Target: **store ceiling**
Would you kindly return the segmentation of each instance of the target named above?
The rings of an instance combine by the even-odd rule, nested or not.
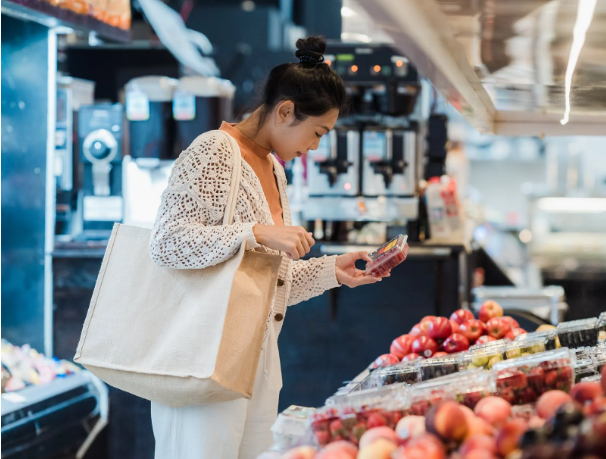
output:
[[[472,124],[482,131],[510,135],[606,135],[606,0],[597,0],[593,18],[572,79],[570,121],[565,125],[560,124],[565,108],[565,78],[573,37],[573,31],[580,2],[590,0],[361,0],[361,4],[417,67]]]

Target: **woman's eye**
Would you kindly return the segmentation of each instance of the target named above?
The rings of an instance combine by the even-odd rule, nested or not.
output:
[[[317,133],[315,133],[318,138],[321,138],[323,136],[321,135],[316,132]]]

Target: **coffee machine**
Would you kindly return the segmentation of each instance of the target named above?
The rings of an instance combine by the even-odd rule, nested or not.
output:
[[[337,128],[322,137],[317,150],[313,150],[308,153],[307,164],[307,176],[309,196],[357,196],[359,192],[359,133],[356,129]]]
[[[78,204],[81,216],[83,235],[86,239],[106,238],[113,227],[114,222],[122,222],[124,210],[122,191],[122,158],[123,108],[121,104],[101,104],[84,106],[80,107],[78,131],[80,159],[80,165],[82,176],[82,188],[79,193]]]
[[[367,196],[413,196],[415,191],[415,173],[414,166],[416,162],[416,134],[415,130],[386,129],[369,127],[364,130],[362,142],[363,162],[363,186],[362,195]]]

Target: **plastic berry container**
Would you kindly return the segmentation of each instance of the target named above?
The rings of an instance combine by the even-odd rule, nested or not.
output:
[[[275,445],[282,451],[286,451],[297,446],[306,441],[309,429],[308,430],[309,421],[316,412],[314,408],[303,407],[293,405],[288,408],[279,414],[271,429],[273,436]]]
[[[584,378],[592,376],[596,374],[596,368],[594,360],[590,358],[584,359],[577,359],[574,366],[575,376],[575,383],[577,383],[584,379]]]
[[[557,334],[562,347],[574,348],[590,346],[595,346],[598,342],[598,318],[591,318],[589,319],[584,319],[560,323],[557,328]]]
[[[561,347],[558,339],[557,334],[555,329],[538,332],[534,332],[518,335],[514,340],[514,342],[529,340],[537,338],[543,338],[546,340],[545,345],[545,350],[553,350],[557,348]]]
[[[543,337],[533,337],[522,340],[514,341],[506,344],[505,349],[505,355],[507,359],[510,359],[522,357],[546,351],[546,346],[547,340]]]
[[[455,353],[447,356],[438,357],[426,359],[419,362],[419,372],[421,381],[426,381],[437,378],[453,374],[458,372],[464,368],[463,362],[465,353]]]
[[[394,384],[389,386],[354,392],[348,394],[331,397],[324,408],[318,410],[311,423],[311,429],[314,433],[315,439],[320,446],[324,446],[334,441],[347,440],[357,445],[360,438],[366,430],[376,427],[385,425],[393,429],[399,421],[407,412],[404,406],[397,401],[402,399],[395,395],[404,392],[408,386],[404,384]]]
[[[581,380],[583,382],[601,382],[601,375],[599,374],[595,375],[586,377]]]
[[[398,237],[385,244],[376,251],[369,255],[371,260],[366,265],[366,273],[376,276],[381,276],[388,273],[392,269],[401,263],[406,259],[409,248],[407,241],[408,235],[399,235]]]
[[[440,378],[423,382],[410,387],[407,392],[404,405],[409,407],[410,415],[425,416],[431,407],[445,400],[454,400],[455,396],[448,381],[444,382],[445,378]]]
[[[496,364],[506,359],[505,352],[507,342],[500,340],[500,342],[487,343],[487,344],[479,346],[475,349],[470,349],[464,356],[464,365],[466,369],[480,368],[490,370]]]
[[[549,351],[524,357],[508,360],[495,364],[492,371],[496,380],[496,387],[498,395],[514,405],[522,405],[535,402],[544,393],[550,390],[561,390],[568,393],[574,383],[574,372],[575,358],[573,353],[567,348],[562,348],[553,351]]]
[[[601,373],[603,369],[606,365],[606,348],[598,347],[596,347],[594,351],[595,352],[593,358],[595,369],[597,373],[601,375]]]
[[[480,369],[474,369],[472,370],[466,370],[441,379],[450,384],[455,396],[455,400],[473,410],[477,403],[483,398],[496,394],[496,386],[494,376],[491,372]]]
[[[405,383],[410,385],[415,384],[421,381],[419,366],[420,361],[415,361],[413,362],[405,362],[385,368],[378,369],[363,381],[362,388],[364,389],[389,385],[399,383]]]

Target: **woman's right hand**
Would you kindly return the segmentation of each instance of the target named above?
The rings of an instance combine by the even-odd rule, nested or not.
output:
[[[291,259],[296,260],[308,253],[315,242],[311,234],[302,227],[298,226],[273,226],[257,224],[253,227],[253,231],[256,241],[260,244],[271,249],[287,253]]]

